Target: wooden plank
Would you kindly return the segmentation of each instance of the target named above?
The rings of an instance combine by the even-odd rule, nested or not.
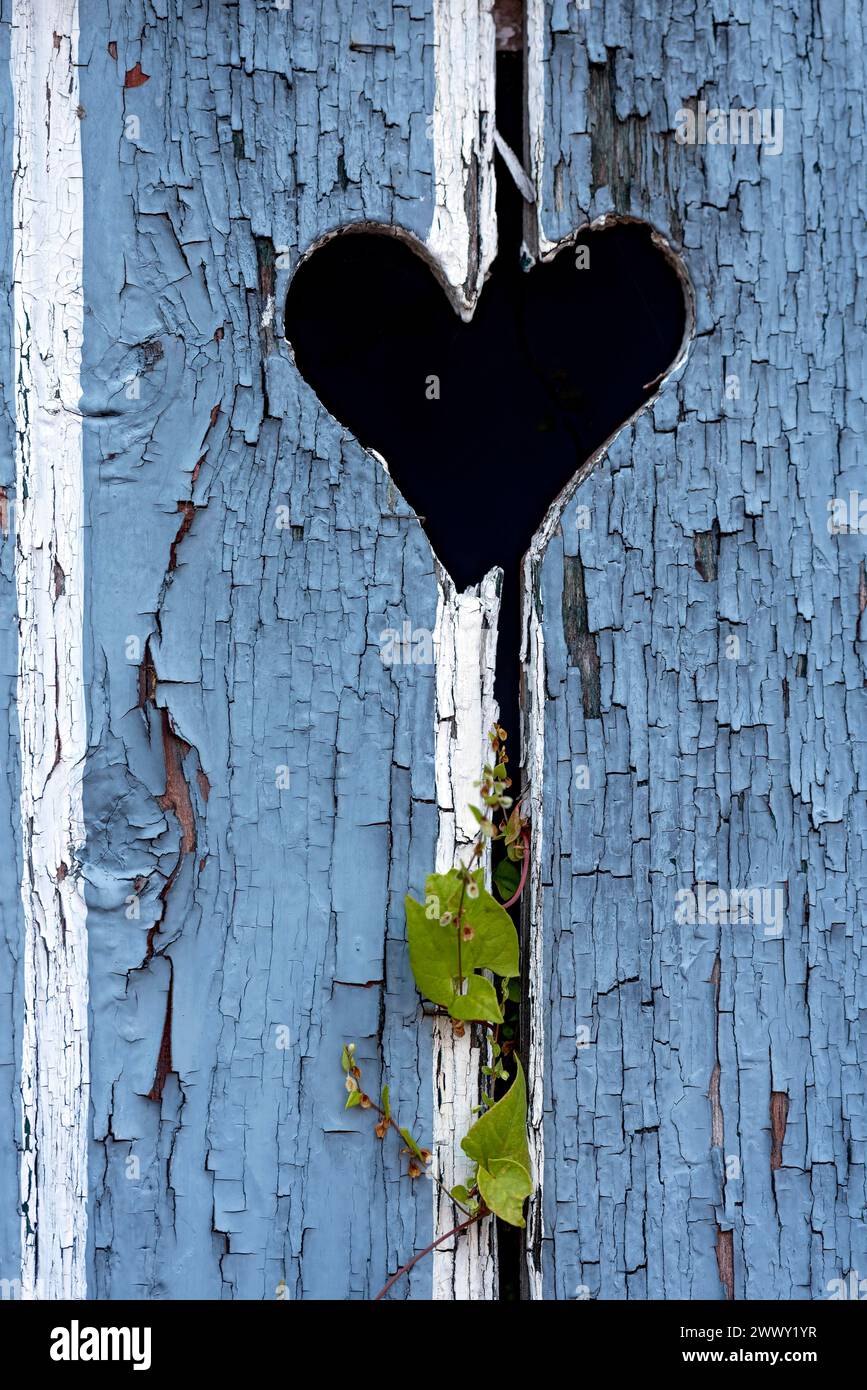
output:
[[[432,1187],[402,1180],[360,1111],[343,1112],[338,1050],[353,1037],[370,1084],[381,1059],[396,1109],[445,1155],[473,1100],[478,1056],[424,1019],[406,961],[402,896],[459,845],[474,753],[490,714],[495,595],[454,595],[386,471],[328,417],[296,374],[280,323],[287,284],[298,259],[349,222],[383,225],[422,244],[466,317],[493,255],[492,25],[484,7],[446,2],[204,6],[53,0],[59,17],[28,46],[33,4],[14,0],[11,40],[41,139],[48,93],[68,132],[60,157],[81,159],[43,244],[22,212],[39,193],[37,164],[13,159],[13,82],[2,89],[4,161],[17,170],[16,246],[32,258],[17,287],[19,347],[34,326],[50,349],[58,323],[40,316],[39,284],[50,258],[80,263],[57,302],[85,307],[79,419],[68,391],[34,455],[41,385],[21,378],[17,481],[11,472],[10,377],[1,370],[9,444],[1,483],[0,612],[15,616],[15,525],[22,646],[58,647],[66,674],[48,724],[39,725],[35,664],[7,628],[0,719],[10,750],[2,783],[0,1191],[54,1154],[69,1181],[45,1193],[37,1227],[7,1202],[0,1216],[1,1277],[48,1298],[367,1298],[444,1224]],[[620,434],[541,531],[527,563],[528,761],[534,816],[530,957],[533,1136],[541,1196],[532,1213],[527,1280],[535,1298],[826,1297],[830,1281],[865,1267],[864,1003],[864,536],[829,530],[829,503],[862,486],[856,446],[864,431],[856,267],[863,94],[859,15],[841,0],[814,14],[802,0],[659,13],[642,0],[578,6],[529,6],[527,165],[539,194],[525,231],[534,254],[551,255],[582,223],[612,214],[645,218],[681,253],[696,293],[694,341],[653,407]],[[699,101],[784,112],[783,149],[677,144],[678,111]],[[418,1265],[394,1297],[495,1297],[494,1245],[488,1239]],[[62,721],[63,855],[32,831],[23,875],[18,807],[40,809],[38,774]],[[760,923],[677,920],[704,884],[755,894]],[[435,632],[437,661],[382,662],[383,632]],[[20,519],[25,478],[57,457],[64,487]],[[40,515],[63,568],[62,602],[36,608],[58,579],[32,522]],[[45,937],[62,967],[56,996],[40,978],[33,946]],[[74,810],[83,765],[84,845]],[[26,737],[22,776],[14,745],[22,715]],[[87,764],[79,691],[87,688]],[[90,993],[90,1048],[79,1023]]]
[[[442,592],[423,531],[378,462],[350,440],[299,379],[281,329],[288,278],[303,255],[347,223],[381,224],[430,245],[458,303],[471,298],[483,259],[476,220],[446,228],[436,209],[478,171],[467,92],[480,99],[483,52],[463,74],[459,121],[449,91],[438,91],[432,45],[444,15],[421,3],[395,11],[378,3],[181,8],[150,24],[131,0],[114,0],[106,13],[89,6],[80,64],[85,183],[88,619],[91,750],[85,784],[93,1029],[89,1295],[102,1298],[367,1298],[434,1233],[434,1188],[401,1179],[395,1145],[379,1146],[368,1114],[344,1111],[339,1058],[342,1042],[353,1039],[370,1088],[381,1067],[401,1122],[445,1145],[451,1136],[443,1077],[479,1058],[456,1059],[422,1013],[405,952],[403,893],[421,890],[443,835],[437,799],[447,789],[446,819],[462,786],[440,784],[434,761],[439,672],[431,661],[387,664],[381,659],[386,629],[434,631]],[[423,1263],[394,1289],[398,1299],[490,1295],[493,1275],[489,1246],[465,1251]],[[473,14],[448,14],[467,42]]]
[[[696,292],[695,334],[687,361],[665,384],[656,403],[622,433],[539,538],[528,569],[532,707],[529,714],[537,823],[532,922],[533,1112],[541,1196],[534,1212],[527,1265],[534,1298],[827,1298],[832,1280],[867,1265],[864,1060],[864,536],[828,533],[829,502],[863,484],[863,303],[856,289],[863,126],[863,17],[841,0],[815,11],[799,0],[658,9],[638,0],[579,7],[557,3],[531,6],[531,152],[540,219],[529,231],[544,254],[582,223],[610,213],[647,219],[681,252]],[[701,100],[722,109],[783,109],[783,146],[677,143],[678,111]],[[767,892],[758,923],[678,920],[689,903],[675,895],[705,885]],[[587,713],[580,652],[591,642],[597,655],[600,710]],[[587,632],[575,630],[577,587],[586,596]]]

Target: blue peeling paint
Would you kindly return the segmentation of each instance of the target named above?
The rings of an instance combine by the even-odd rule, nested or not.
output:
[[[829,536],[827,502],[867,483],[855,449],[864,436],[863,305],[855,270],[863,251],[863,42],[852,6],[779,3],[674,6],[663,22],[657,6],[617,0],[585,12],[558,3],[549,8],[544,228],[552,238],[609,209],[647,218],[682,248],[697,294],[696,339],[687,365],[576,494],[542,563],[539,581],[546,647],[543,1006],[546,1012],[544,1226],[540,1255],[545,1298],[725,1298],[788,1299],[828,1297],[828,1281],[867,1267],[865,1211],[865,846],[864,535]],[[718,107],[785,106],[784,152],[759,158],[756,148],[678,147],[670,136],[676,110],[698,94]],[[698,882],[782,890],[787,902],[783,937],[767,939],[761,925],[677,925],[675,891]],[[585,717],[580,666],[569,649],[568,577],[580,558],[600,670],[601,718]],[[789,1102],[779,1166],[773,1166],[772,1091]],[[739,374],[741,399],[724,399],[726,377]],[[590,127],[609,131],[608,145],[589,141]],[[728,636],[740,639],[740,656],[727,656]]]
[[[272,7],[178,7],[171,20],[150,24],[135,5],[85,3],[81,18],[85,223],[88,572],[88,681],[92,749],[86,782],[93,1075],[90,1289],[97,1298],[272,1298],[285,1278],[288,1297],[370,1298],[395,1268],[431,1238],[431,1189],[401,1181],[396,1142],[379,1145],[369,1113],[344,1110],[340,1050],[351,1039],[372,1089],[382,1062],[401,1121],[431,1135],[430,1038],[407,967],[402,901],[407,886],[420,887],[435,846],[432,668],[382,666],[378,633],[405,620],[432,628],[437,597],[429,546],[383,471],[326,416],[295,371],[278,331],[260,326],[273,289],[279,306],[296,256],[334,225],[366,216],[424,233],[431,219],[430,176],[407,168],[406,148],[425,106],[427,14],[407,10],[392,33],[384,12],[295,6],[294,19]],[[431,1267],[419,1266],[397,1296],[429,1298]],[[171,989],[171,1068],[159,1079]],[[380,44],[386,34],[396,51],[348,52],[350,40]],[[166,757],[177,760],[180,791],[167,793]],[[148,81],[124,90],[124,74],[140,63]],[[139,374],[139,399],[128,400],[123,379]]]
[[[339,1047],[354,1037],[369,1082],[382,1061],[401,1119],[431,1133],[431,1052],[403,946],[403,892],[420,887],[435,845],[432,670],[381,665],[378,636],[385,627],[433,626],[436,594],[429,546],[384,474],[324,413],[296,374],[280,337],[280,305],[297,255],[347,220],[375,219],[425,235],[433,212],[425,117],[434,99],[428,3],[229,6],[82,0],[80,61],[85,197],[88,764],[86,790],[92,1080],[89,1293],[98,1298],[274,1298],[367,1298],[431,1233],[430,1188],[400,1180],[394,1148],[376,1142],[368,1114],[342,1109]],[[582,11],[559,0],[547,8],[544,230],[553,239],[611,208],[648,219],[682,249],[698,296],[691,358],[570,503],[537,575],[546,649],[543,964],[545,1139],[541,1265],[545,1298],[724,1298],[824,1298],[829,1280],[866,1267],[865,906],[864,536],[828,534],[827,501],[867,485],[855,448],[864,435],[863,307],[854,266],[862,254],[863,74],[856,6],[722,0],[709,8],[617,0]],[[20,935],[13,546],[0,539],[0,734],[8,750],[0,792],[0,1279],[18,1274]],[[676,146],[674,113],[699,94],[722,105],[785,106],[784,153]],[[785,932],[676,922],[675,893],[698,882],[786,890]],[[0,321],[0,487],[14,484],[9,301]],[[8,22],[0,22],[0,160],[11,169]],[[598,663],[598,718],[574,627],[580,583]],[[10,267],[10,178],[0,181],[0,261]],[[421,1263],[395,1295],[430,1298],[430,1263]],[[147,81],[123,87],[138,63]]]

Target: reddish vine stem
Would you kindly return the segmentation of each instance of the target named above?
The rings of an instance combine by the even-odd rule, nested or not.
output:
[[[370,1108],[380,1115],[382,1121],[392,1128],[405,1145],[406,1141],[399,1126],[391,1114],[386,1115],[384,1110],[365,1092],[361,1092],[362,1098],[367,1100]],[[436,1172],[432,1171],[431,1178],[440,1191],[460,1210],[466,1213],[468,1208],[454,1198],[438,1176]]]
[[[457,913],[456,924],[457,957],[458,975],[458,988],[459,992],[463,993],[462,942],[462,916],[466,885],[465,881],[462,885]]]
[[[461,1233],[488,1213],[480,1210],[431,1243],[398,1270],[386,1283],[372,1301],[380,1301],[397,1281],[405,1275],[422,1259],[447,1240]]]
[[[522,857],[522,864],[521,875],[518,887],[515,893],[508,901],[503,904],[503,908],[507,909],[514,905],[521,896],[525,887],[527,878],[529,862],[529,835],[525,829],[522,833],[522,838],[524,846],[524,853]]]

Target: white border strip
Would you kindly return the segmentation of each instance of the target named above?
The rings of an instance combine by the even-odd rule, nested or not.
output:
[[[435,633],[436,669],[435,767],[439,828],[436,858],[437,872],[447,872],[474,841],[478,827],[468,808],[478,797],[477,785],[488,752],[487,735],[498,714],[493,694],[499,606],[497,569],[487,575],[478,589],[459,593],[439,565],[439,598]],[[433,1137],[436,1171],[447,1189],[466,1181],[471,1165],[458,1146],[474,1122],[473,1106],[478,1105],[484,1050],[468,1025],[464,1037],[456,1039],[450,1019],[435,1018],[433,1033]],[[462,1237],[433,1251],[433,1300],[494,1300],[498,1296],[495,1223],[491,1220],[475,1225]],[[434,1185],[434,1236],[440,1237],[455,1225],[455,1207]]]
[[[426,249],[450,288],[452,301],[463,319],[470,319],[497,249],[494,156],[495,122],[495,30],[491,0],[433,0],[435,96],[432,120],[435,207]],[[444,569],[437,563],[439,594],[435,634],[436,680],[435,766],[439,825],[436,861],[437,871],[446,872],[475,837],[476,825],[468,810],[485,760],[487,732],[497,716],[493,693],[499,603],[497,570],[486,576],[479,588],[459,594]],[[458,1142],[474,1122],[473,1108],[479,1099],[483,1050],[468,1027],[463,1038],[455,1038],[450,1020],[436,1018],[433,1029],[433,1145],[437,1172],[447,1189],[466,1179],[469,1162],[463,1162]],[[497,1298],[496,1231],[491,1220],[433,1251],[433,1300],[493,1300]],[[455,1207],[434,1185],[434,1235],[439,1238],[455,1224]]]
[[[495,49],[496,35],[491,7],[494,0],[433,0],[435,99],[432,120],[435,202],[433,218],[426,244],[456,294],[459,312],[464,319],[471,317],[477,298],[497,251],[494,156]],[[471,251],[478,236],[478,264],[472,265]]]
[[[83,506],[82,423],[78,408],[83,321],[83,190],[77,67],[78,11],[76,0],[12,0],[11,67],[14,97],[14,173],[13,286],[16,381],[16,581],[19,629],[18,714],[21,754],[20,802],[23,840],[24,992],[22,1067],[23,1144],[20,1174],[22,1210],[22,1296],[26,1299],[74,1299],[86,1296],[85,1266],[89,1087],[86,905],[77,860],[84,837],[82,780],[86,747],[86,714],[83,679]]]
[[[543,225],[543,183],[545,168],[545,100],[546,70],[545,53],[546,25],[546,0],[525,0],[525,57],[526,117],[528,137],[528,173],[536,193],[534,214],[535,224],[535,246],[525,249],[528,253],[543,260],[547,258],[557,245],[545,237]]]

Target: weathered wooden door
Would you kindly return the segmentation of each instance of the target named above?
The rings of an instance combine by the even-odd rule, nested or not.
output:
[[[338,1],[6,0],[2,18],[0,251],[12,289],[1,321],[4,389],[0,572],[5,770],[0,780],[2,1011],[0,1274],[29,1298],[365,1299],[451,1220],[428,1183],[401,1180],[359,1110],[344,1112],[339,1055],[348,1038],[447,1165],[478,1092],[479,1045],[423,1013],[406,960],[402,897],[473,832],[465,810],[493,710],[496,580],[457,595],[384,467],[329,416],[297,372],[282,326],[286,291],[301,258],[349,223],[398,229],[423,247],[466,316],[495,257],[495,19],[484,0]],[[865,1220],[864,699],[863,292],[861,16],[847,3],[529,3],[525,12],[527,257],[550,257],[586,223],[610,216],[646,221],[678,259],[691,299],[688,342],[652,404],[583,469],[538,533],[525,565],[525,772],[532,802],[531,889],[525,911],[526,1037],[536,1184],[523,1262],[527,1296],[540,1299],[824,1298],[830,1281],[867,1268]],[[497,1244],[487,1229],[415,1266],[392,1298],[496,1298]],[[404,625],[433,634],[434,661],[382,663],[380,634]]]

